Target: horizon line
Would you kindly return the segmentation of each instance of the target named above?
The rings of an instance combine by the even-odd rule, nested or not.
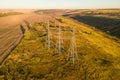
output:
[[[0,10],[7,9],[11,10],[15,9],[24,10],[37,10],[35,9],[40,10],[64,10],[68,9],[69,10],[82,9],[90,9],[88,10],[95,9],[120,9],[120,8],[0,8]]]

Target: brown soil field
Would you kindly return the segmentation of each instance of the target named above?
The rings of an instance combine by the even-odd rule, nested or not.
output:
[[[12,45],[17,46],[15,45],[17,41],[19,44],[19,41],[22,39],[19,39],[20,37],[23,38],[19,35],[22,35],[20,27],[21,24],[26,30],[28,28],[26,27],[30,24],[41,22],[44,22],[48,20],[48,19],[52,21],[56,19],[50,16],[45,14],[44,16],[44,14],[38,15],[40,14],[36,14],[31,10],[21,10],[17,12],[22,12],[23,14],[16,15],[12,15],[3,17],[0,17],[0,60],[4,58],[3,57],[2,55],[7,53],[11,51],[12,50],[7,50],[10,49],[14,46]],[[13,11],[15,11],[14,9]],[[4,10],[3,11],[4,13]]]

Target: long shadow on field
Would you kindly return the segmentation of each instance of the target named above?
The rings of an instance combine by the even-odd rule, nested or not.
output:
[[[109,34],[117,37],[120,38],[120,19],[112,19],[101,17],[87,16],[83,16],[78,15],[70,17],[79,21],[87,24],[101,30],[107,33],[109,33]]]

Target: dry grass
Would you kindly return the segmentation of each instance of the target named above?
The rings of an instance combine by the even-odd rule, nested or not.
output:
[[[73,64],[71,60],[69,62],[67,59],[68,52],[69,46],[70,44],[68,40],[63,40],[64,52],[61,54],[56,53],[55,40],[56,36],[52,37],[52,48],[48,51],[45,46],[46,36],[43,34],[46,34],[45,29],[45,27],[47,27],[46,23],[42,22],[42,23],[34,21],[37,22],[27,31],[26,32],[22,41],[6,60],[2,66],[0,68],[0,79],[13,80],[13,79],[22,80],[119,80],[120,78],[120,54],[119,56],[120,50],[120,44],[119,39],[118,39],[98,30],[93,28],[88,25],[78,22],[75,20],[68,18],[62,17],[56,16],[58,17],[53,17],[50,21],[50,27],[52,28],[56,28],[54,22],[53,22],[55,19],[61,22],[61,26],[64,36],[70,36],[71,34],[71,27],[74,27],[76,30],[76,35],[77,51],[79,58],[80,59]],[[53,34],[56,31],[52,30],[51,30]],[[38,17],[34,17],[35,20]],[[33,16],[36,14],[32,15]],[[36,15],[39,16],[41,15]]]

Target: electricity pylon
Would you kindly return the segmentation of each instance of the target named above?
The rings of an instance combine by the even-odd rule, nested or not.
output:
[[[62,51],[62,41],[61,34],[61,30],[60,23],[58,29],[58,34],[57,39],[58,37],[56,45],[57,53],[61,53]]]
[[[59,28],[58,41],[58,53],[61,53],[61,29],[59,24]]]
[[[70,47],[68,55],[68,60],[73,60],[73,64],[75,61],[76,60],[78,60],[78,57],[76,45],[75,34],[75,29],[73,28],[72,32],[72,36],[70,42]]]
[[[49,37],[51,36],[50,33],[51,35],[50,30],[49,21],[48,19],[47,31],[47,39],[46,37],[47,41],[46,39],[47,47],[49,50],[50,48],[50,42],[51,38]]]

